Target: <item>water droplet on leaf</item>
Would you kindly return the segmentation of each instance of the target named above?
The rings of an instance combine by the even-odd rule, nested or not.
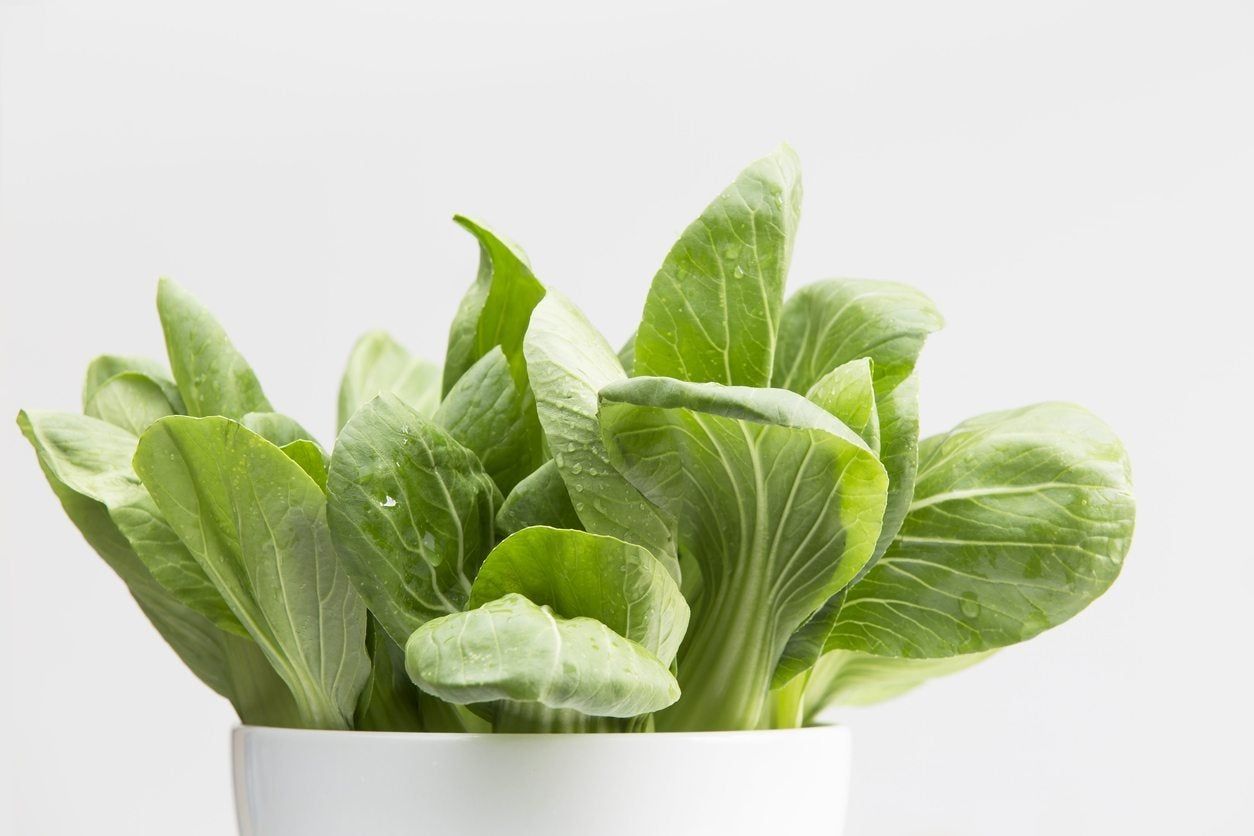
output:
[[[960,609],[963,615],[969,618],[976,618],[980,613],[981,607],[977,597],[973,592],[966,592],[961,596],[960,605]]]

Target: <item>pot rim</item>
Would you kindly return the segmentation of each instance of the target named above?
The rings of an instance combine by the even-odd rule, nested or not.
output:
[[[837,737],[849,737],[849,727],[833,723],[822,723],[798,728],[634,733],[615,734],[607,733],[504,733],[462,732],[420,732],[308,729],[237,724],[233,728],[233,734],[263,735],[277,737],[316,737],[344,739],[442,742],[447,741],[517,740],[522,739],[553,741],[584,741],[591,739],[610,741],[645,740],[683,741],[688,740],[761,740],[765,738],[794,738],[798,736],[831,735]]]

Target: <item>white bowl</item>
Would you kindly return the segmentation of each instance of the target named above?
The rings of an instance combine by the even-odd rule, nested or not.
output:
[[[236,804],[242,836],[705,836],[767,836],[778,833],[841,836],[849,788],[850,741],[847,729],[834,725],[792,730],[694,733],[529,735],[308,731],[246,726],[233,731]]]

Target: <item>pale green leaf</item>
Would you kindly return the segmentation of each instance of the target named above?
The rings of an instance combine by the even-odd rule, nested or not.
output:
[[[147,618],[179,657],[198,678],[216,692],[229,697],[231,693],[231,682],[222,648],[222,637],[226,635],[207,618],[180,603],[154,579],[110,517],[104,505],[71,489],[57,478],[56,474],[41,461],[44,474],[66,513],[87,542],[122,580]]]
[[[139,372],[123,372],[111,378],[96,389],[84,407],[85,415],[105,421],[137,436],[155,420],[176,413],[176,409],[170,402],[161,386],[151,378]]]
[[[112,355],[101,355],[90,363],[85,374],[82,395],[82,403],[85,409],[100,387],[116,376],[131,372],[137,373],[149,378],[160,386],[174,413],[180,414],[186,411],[176,385],[171,378],[170,373],[162,364],[147,358]]]
[[[354,346],[341,381],[338,398],[337,431],[344,426],[356,410],[380,394],[393,394],[424,417],[432,415],[440,402],[441,369],[433,363],[414,357],[388,334],[382,331],[373,331],[362,336]]]
[[[333,551],[326,519],[326,498],[317,484],[279,448],[234,421],[219,417],[169,417],[155,423],[140,439],[134,466],[167,520],[295,696],[305,726],[343,729],[351,724],[358,695],[369,672],[365,641],[366,611]]]
[[[478,608],[429,621],[416,631],[406,646],[406,666],[410,677],[424,690],[444,700],[462,704],[496,700],[537,703],[550,709],[572,709],[587,715],[625,718],[653,712],[672,704],[679,696],[679,687],[665,665],[645,649],[592,618],[565,619],[519,595],[512,593]]]
[[[988,658],[994,651],[937,659],[907,659],[875,656],[854,651],[837,650],[824,655],[815,666],[805,691],[805,723],[815,722],[822,711],[835,706],[857,707],[870,705],[902,695],[929,680],[958,672]]]
[[[239,420],[243,426],[275,445],[281,447],[300,440],[314,441],[313,435],[294,419],[284,414],[272,412],[254,412],[243,415]]]
[[[205,616],[181,603],[167,590],[157,582],[113,521],[105,505],[72,489],[59,479],[47,460],[48,453],[45,449],[40,455],[41,468],[68,516],[89,544],[121,579],[149,621],[191,671],[211,689],[232,701],[243,723],[269,725],[291,725],[290,716],[284,721],[283,706],[291,703],[290,693],[282,682],[274,688],[275,675],[267,662],[255,663],[260,652],[252,640],[220,630]],[[24,413],[18,418],[29,438],[34,435],[29,416]]]
[[[155,580],[183,604],[207,617],[220,627],[244,635],[244,630],[205,572],[167,522],[131,467],[138,439],[129,432],[97,419],[75,414],[31,411],[19,414],[19,425],[39,456],[44,468],[57,483],[105,508],[110,520]]]
[[[273,411],[253,370],[233,345],[221,325],[197,300],[171,280],[164,278],[159,282],[157,304],[173,374],[188,414],[194,416],[219,415],[237,420],[247,413]]]
[[[674,659],[689,622],[689,607],[665,567],[645,548],[610,537],[585,532],[533,526],[510,536],[489,553],[474,582],[468,607],[473,609],[511,593],[519,593],[537,605],[547,606],[562,618],[591,617],[655,654],[665,665]]]
[[[919,417],[918,412],[918,376],[914,372],[889,390],[877,388],[876,408],[880,431],[879,456],[889,476],[888,502],[885,513],[883,526],[874,556],[863,569],[861,574],[868,572],[883,554],[900,528],[914,493],[918,456]]]
[[[227,698],[234,704],[242,722],[249,722],[247,704],[237,699],[235,679],[227,647],[234,642],[253,644],[250,639],[222,630],[206,617],[180,603],[173,595],[154,580],[132,552],[134,574],[127,574],[131,579],[127,587],[142,611],[157,631],[192,672],[215,692]],[[63,503],[70,517],[97,551],[103,554],[97,534],[88,534],[87,529],[93,525],[108,525],[107,512],[96,502],[97,516],[93,522],[82,523],[82,512],[71,509],[67,503]],[[121,534],[113,529],[121,547],[129,548]],[[79,500],[84,504],[94,502],[80,496]]]
[[[983,415],[921,443],[918,474],[910,510],[892,546],[871,571],[850,590],[829,646],[895,657],[932,658],[974,653],[1020,642],[1070,618],[1105,591],[1119,573],[1135,524],[1129,465],[1125,451],[1110,429],[1087,411],[1073,405],[1052,403]]]

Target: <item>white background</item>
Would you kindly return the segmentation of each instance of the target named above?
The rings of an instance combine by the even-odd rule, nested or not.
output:
[[[1239,833],[1251,826],[1251,567],[1251,282],[1254,278],[1254,14],[1249,3],[690,3],[478,3],[351,3],[340,7],[152,3],[12,4],[2,8],[1,411],[8,422],[18,406],[76,409],[81,370],[97,352],[162,353],[152,299],[158,274],[177,277],[216,311],[261,375],[272,401],[330,439],[338,377],[351,342],[365,329],[384,326],[417,351],[439,359],[454,304],[474,274],[477,248],[448,218],[456,210],[481,216],[526,247],[541,278],[572,296],[616,343],[634,328],[650,279],[674,238],[743,165],[787,139],[803,157],[807,195],[791,285],[835,274],[906,280],[933,295],[949,322],[924,353],[923,429],[934,433],[973,413],[1047,399],[1074,399],[1101,414],[1124,437],[1133,457],[1140,504],[1137,536],[1123,576],[1108,595],[1070,623],[966,673],[877,708],[848,715],[857,743],[851,836]],[[0,497],[6,654],[1,663],[5,823],[17,834],[228,834],[233,830],[226,743],[233,712],[183,669],[64,517],[12,424],[0,433]]]

